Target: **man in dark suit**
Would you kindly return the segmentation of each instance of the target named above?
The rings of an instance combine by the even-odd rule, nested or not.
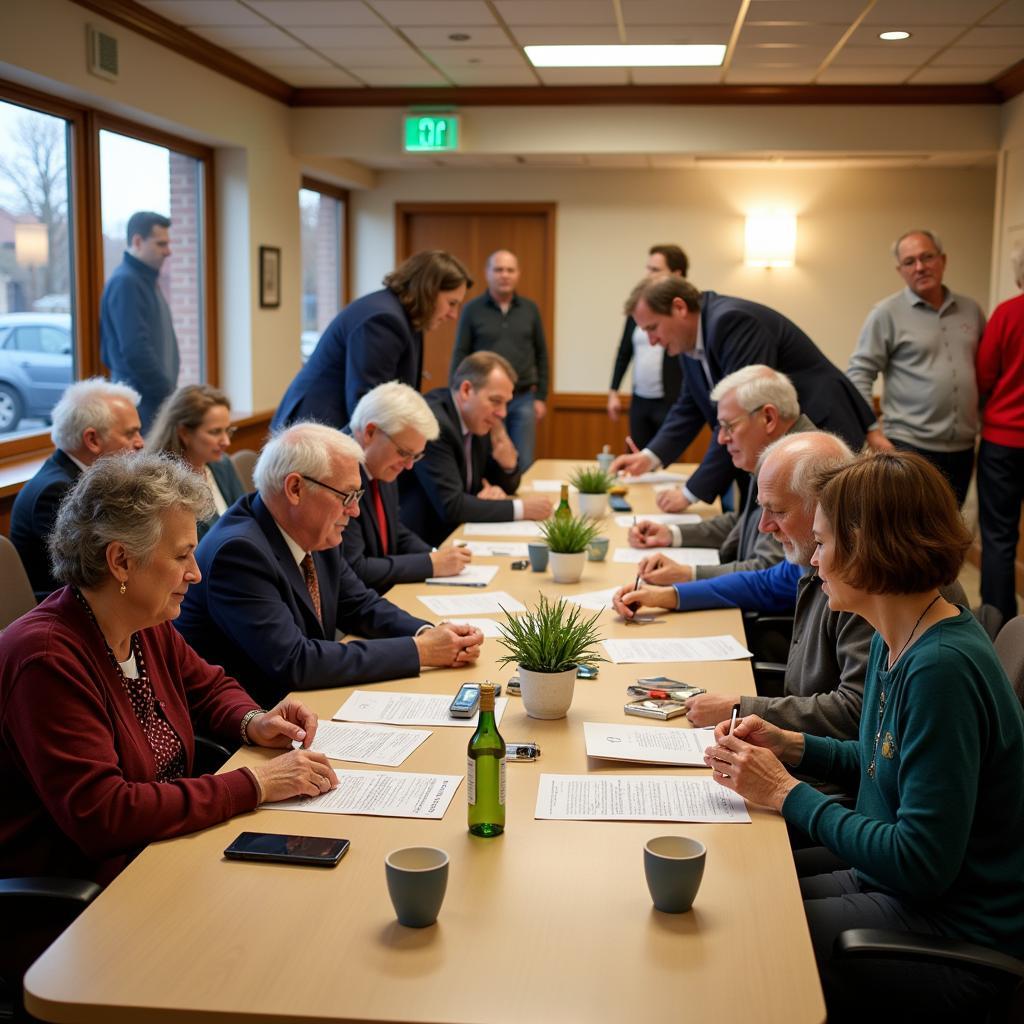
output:
[[[269,707],[290,691],[350,685],[417,675],[422,666],[459,667],[478,658],[482,634],[466,626],[446,624],[437,627],[408,614],[364,586],[345,561],[339,544],[349,519],[359,515],[361,450],[353,439],[321,424],[298,424],[273,438],[263,449],[254,473],[258,494],[242,497],[223,515],[204,538],[195,552],[203,580],[191,587],[175,624],[200,655],[239,679],[256,700]],[[354,632],[371,639],[338,643],[334,631]]]
[[[748,364],[764,364],[787,375],[797,390],[802,411],[822,430],[838,434],[856,451],[863,445],[867,429],[875,422],[875,415],[847,378],[794,323],[770,308],[746,300],[700,291],[688,281],[674,276],[640,282],[627,301],[627,311],[648,334],[652,343],[665,347],[667,355],[679,357],[683,372],[684,388],[658,433],[643,452],[617,458],[611,469],[634,473],[646,472],[675,461],[705,423],[714,428],[718,417],[709,392],[723,377]],[[729,487],[735,473],[728,453],[713,435],[705,458],[682,490],[660,493],[658,503],[664,511],[680,511],[696,500],[712,500]]]
[[[38,601],[62,586],[51,574],[47,545],[61,501],[84,470],[103,455],[126,450],[141,450],[143,445],[138,405],[141,397],[133,388],[97,377],[70,385],[53,410],[51,436],[56,449],[17,495],[12,510],[10,538],[18,551]]]
[[[510,364],[496,352],[480,351],[465,357],[453,375],[451,389],[439,387],[425,396],[441,430],[438,439],[427,444],[424,456],[400,481],[402,521],[435,547],[463,522],[505,522],[522,519],[541,520],[551,514],[551,503],[545,496],[532,494],[516,500],[511,497],[519,483],[518,455],[503,425],[509,401],[513,398],[516,375]]]

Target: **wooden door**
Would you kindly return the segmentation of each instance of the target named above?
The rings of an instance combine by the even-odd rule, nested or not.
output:
[[[555,204],[521,203],[399,203],[396,208],[396,254],[398,262],[423,249],[442,249],[450,252],[466,265],[475,284],[467,294],[467,300],[487,290],[484,269],[487,256],[500,248],[517,254],[521,274],[517,292],[538,304],[547,340],[550,371],[549,391],[554,391],[553,315],[554,311],[554,258]],[[425,391],[447,384],[457,325],[448,323],[424,337],[424,378],[421,389]],[[545,454],[544,423],[538,432],[537,458]]]

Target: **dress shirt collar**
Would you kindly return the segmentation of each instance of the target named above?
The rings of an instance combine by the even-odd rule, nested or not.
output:
[[[456,400],[454,391],[452,393],[453,404],[459,421],[461,435],[463,439],[470,433],[469,429],[466,425],[460,411],[458,403]]]
[[[951,291],[943,284],[943,299],[938,310],[934,307],[923,298],[916,293],[908,286],[905,287],[903,293],[909,305],[913,307],[922,307],[941,315],[948,309],[955,304],[955,297]]]
[[[60,449],[67,458],[72,462],[84,473],[89,467],[73,455],[66,451]]]
[[[301,564],[307,553],[280,525],[275,518],[274,521],[297,565]]]

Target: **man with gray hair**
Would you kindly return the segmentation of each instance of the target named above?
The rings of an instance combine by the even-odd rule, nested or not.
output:
[[[720,565],[690,565],[677,562],[662,552],[640,561],[638,571],[645,582],[659,585],[688,582],[735,572],[767,568],[783,559],[782,548],[771,534],[759,530],[760,511],[757,504],[757,484],[753,474],[762,451],[780,437],[817,429],[800,411],[797,393],[787,376],[764,365],[753,364],[726,376],[712,389],[711,400],[717,403],[717,435],[719,443],[727,449],[736,468],[752,475],[743,511],[728,512],[694,524],[667,525],[643,519],[630,529],[629,540],[633,547],[711,547],[719,549]]]
[[[437,420],[424,398],[407,384],[393,381],[377,386],[361,398],[354,410],[348,428],[363,450],[365,460],[360,469],[364,494],[360,502],[360,515],[350,523],[343,536],[342,549],[347,562],[366,585],[382,595],[396,583],[420,582],[430,577],[456,576],[472,558],[468,548],[450,546],[435,550],[400,520],[397,477],[422,459],[427,442],[436,440],[439,434]]]
[[[781,438],[763,451],[757,470],[762,530],[778,537],[787,559],[766,570],[738,573],[676,587],[623,587],[614,597],[615,608],[630,619],[641,604],[681,610],[716,607],[736,607],[766,612],[794,611],[794,624],[781,697],[744,696],[707,693],[687,701],[687,717],[694,726],[712,726],[728,718],[733,706],[739,703],[741,715],[757,714],[780,727],[848,739],[858,735],[866,663],[873,627],[853,613],[831,611],[820,580],[809,564],[815,549],[813,520],[817,499],[817,478],[824,470],[850,462],[854,457],[845,443],[833,434],[808,432]]]
[[[477,659],[483,635],[467,626],[444,624],[436,627],[405,612],[365,586],[345,561],[341,548],[342,535],[351,518],[359,517],[360,471],[364,453],[354,439],[324,424],[298,423],[274,436],[263,448],[253,474],[258,493],[237,500],[206,535],[195,552],[203,579],[190,588],[175,624],[204,659],[220,666],[241,682],[255,699],[268,708],[290,691],[343,686],[418,675],[422,666],[457,667],[468,665]],[[337,642],[335,632],[359,634],[366,640]]]
[[[869,313],[846,373],[868,403],[872,401],[872,386],[880,373],[883,379],[882,421],[873,423],[865,439],[872,447],[886,452],[897,448],[915,451],[933,463],[947,478],[962,506],[973,470],[975,437],[978,425],[978,393],[975,375],[975,355],[986,321],[976,301],[952,292],[942,284],[947,259],[938,236],[930,230],[912,230],[900,236],[892,246],[897,271],[906,287],[882,301]]]
[[[84,470],[104,455],[127,450],[139,451],[144,445],[137,407],[141,397],[133,388],[97,377],[70,384],[52,411],[51,437],[56,450],[23,487],[15,500],[12,511],[10,537],[20,556],[38,601],[62,586],[53,576],[47,553],[47,542],[55,521],[60,503]]]

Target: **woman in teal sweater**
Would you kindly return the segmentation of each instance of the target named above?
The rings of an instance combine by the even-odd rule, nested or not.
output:
[[[904,962],[832,959],[835,936],[849,928],[885,928],[955,937],[1024,957],[1024,713],[985,633],[967,610],[945,602],[936,588],[955,581],[970,540],[947,482],[922,458],[912,453],[875,453],[831,474],[815,514],[816,566],[832,609],[858,613],[875,627],[867,671],[859,739],[843,741],[781,730],[752,715],[738,721],[731,736],[722,724],[705,758],[716,781],[756,803],[775,808],[824,847],[797,864],[807,914],[831,1021],[885,1019],[969,1020],[995,993],[995,984],[962,971]],[[850,810],[790,775],[784,765],[798,767],[802,774],[838,781],[859,796]]]

